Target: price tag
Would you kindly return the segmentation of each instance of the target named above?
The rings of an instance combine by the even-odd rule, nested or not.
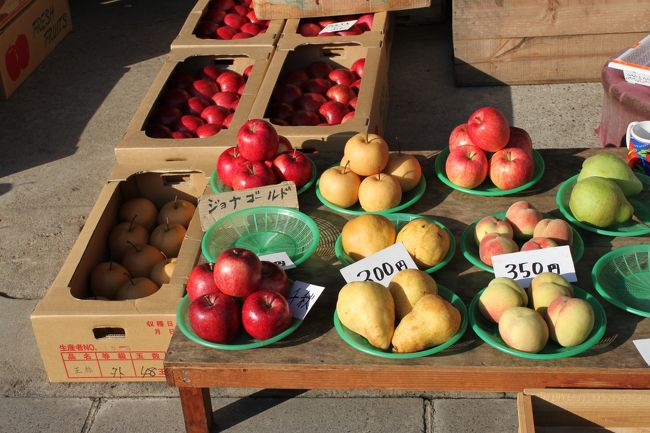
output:
[[[399,242],[376,253],[343,268],[339,270],[346,282],[361,281],[375,281],[387,287],[394,274],[404,269],[417,269],[417,266],[405,248],[403,243]]]
[[[295,264],[291,259],[286,252],[279,252],[275,253],[259,256],[260,261],[267,261],[272,262],[280,266],[283,270],[287,270],[296,268]]]
[[[356,24],[357,20],[351,20],[347,21],[332,23],[324,27],[318,34],[332,33],[336,32],[349,30],[353,26]]]
[[[568,282],[576,282],[577,278],[574,265],[569,246],[559,246],[561,247],[546,248],[535,250],[493,256],[492,260],[495,277],[505,277],[510,278],[518,282],[523,287],[528,287],[531,281],[535,276],[544,272],[553,272],[563,276]]]
[[[639,340],[633,340],[633,342],[635,346],[648,366],[650,366],[650,339],[641,339]]]
[[[294,281],[293,285],[290,288],[287,297],[291,311],[293,317],[303,321],[307,314],[320,296],[324,290],[324,287],[318,286],[308,283],[300,281]]]
[[[204,231],[220,218],[234,211],[253,207],[266,206],[277,206],[290,207],[299,209],[296,186],[293,182],[282,182],[278,184],[249,189],[204,195],[199,202],[199,214],[202,227]]]

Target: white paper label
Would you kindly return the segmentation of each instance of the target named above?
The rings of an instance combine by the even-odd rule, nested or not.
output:
[[[343,268],[339,270],[346,282],[361,281],[374,281],[387,286],[395,274],[401,270],[406,269],[417,269],[417,266],[405,248],[403,243],[399,242],[376,253]]]
[[[324,290],[324,287],[314,285],[309,283],[298,281],[294,281],[288,292],[287,298],[291,311],[293,317],[302,321],[320,296]]]
[[[650,366],[650,339],[643,339],[639,340],[633,340],[633,342],[648,366]]]
[[[560,246],[556,247],[492,256],[492,260],[495,277],[505,277],[510,278],[518,282],[524,288],[529,286],[530,282],[535,276],[544,272],[552,272],[562,275],[567,281],[572,282],[577,281],[575,269],[569,246]]]
[[[346,21],[342,22],[332,23],[324,27],[318,34],[331,33],[348,30],[356,24],[357,20]]]
[[[279,266],[284,270],[292,269],[296,268],[295,264],[291,259],[286,252],[280,252],[259,256],[260,261],[267,261],[275,263]]]

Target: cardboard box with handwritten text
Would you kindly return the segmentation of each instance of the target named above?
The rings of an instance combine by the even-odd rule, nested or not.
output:
[[[90,300],[89,277],[95,265],[110,259],[107,245],[109,232],[117,224],[119,207],[127,199],[140,196],[150,198],[158,207],[175,198],[196,202],[206,189],[211,168],[194,164],[189,167],[177,162],[164,165],[140,166],[119,165],[113,168],[109,180],[101,191],[72,249],[47,293],[37,305],[31,315],[32,326],[48,378],[54,382],[118,381],[164,381],[163,362],[168,345],[176,325],[175,310],[184,292],[184,283],[200,255],[201,230],[199,212],[195,213],[185,235],[171,281],[150,296],[131,300]]]

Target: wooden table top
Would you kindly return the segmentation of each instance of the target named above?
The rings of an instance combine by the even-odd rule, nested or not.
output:
[[[300,196],[300,209],[315,219],[321,230],[321,244],[315,254],[296,270],[290,271],[290,278],[325,286],[325,291],[298,330],[281,342],[263,348],[241,351],[223,351],[206,348],[190,341],[178,330],[172,338],[164,363],[169,384],[177,386],[325,389],[380,389],[514,391],[537,387],[650,388],[650,370],[632,343],[633,339],[650,338],[650,320],[623,311],[606,302],[595,292],[591,279],[591,269],[598,258],[612,249],[631,244],[650,243],[650,237],[607,237],[577,229],[585,242],[585,255],[576,266],[579,287],[597,296],[607,313],[608,323],[605,337],[585,353],[570,358],[542,361],[525,359],[502,353],[482,341],[469,327],[460,341],[443,352],[427,357],[402,360],[385,359],[365,354],[349,346],[338,336],[332,321],[338,291],[344,284],[333,249],[335,240],[348,217],[323,207],[312,190]],[[427,189],[423,198],[405,212],[432,216],[451,229],[459,245],[461,233],[468,225],[487,214],[504,211],[515,201],[526,198],[541,211],[561,217],[555,202],[555,195],[562,181],[578,173],[583,159],[602,149],[550,149],[540,151],[546,163],[546,172],[541,181],[530,190],[515,196],[488,198],[468,195],[445,186],[435,175],[433,164],[437,151],[418,154],[427,180]],[[455,257],[447,266],[433,274],[436,281],[457,293],[468,307],[472,297],[492,279],[493,275],[470,265],[458,247]],[[335,162],[334,155],[322,155],[316,158],[320,170]],[[624,158],[624,149],[607,149],[620,156]]]

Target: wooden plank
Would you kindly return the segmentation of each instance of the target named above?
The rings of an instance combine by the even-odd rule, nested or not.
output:
[[[470,40],[492,38],[572,35],[585,34],[647,32],[650,30],[650,9],[646,0],[460,0],[454,0],[452,8],[453,26],[453,40]]]
[[[521,392],[517,394],[517,411],[519,424],[518,429],[518,433],[535,433],[534,417],[533,416],[531,396]]]
[[[208,388],[203,388],[181,387],[179,391],[182,409],[187,433],[209,433],[213,427],[212,410],[210,396]]]
[[[475,40],[454,40],[454,73],[457,85],[510,84],[526,84],[599,81],[603,65],[617,52],[642,38],[646,33],[622,33],[618,34],[598,34],[563,36],[510,38]]]

